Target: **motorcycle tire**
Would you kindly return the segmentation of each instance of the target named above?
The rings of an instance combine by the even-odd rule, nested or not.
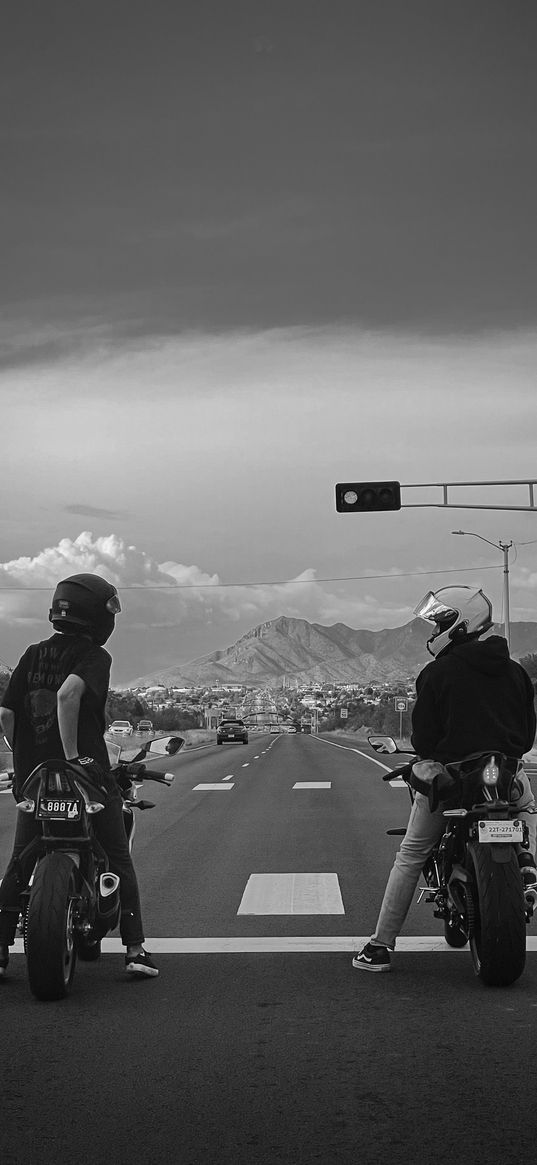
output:
[[[468,934],[463,928],[447,918],[444,922],[444,934],[446,943],[453,949],[462,949],[468,942]]]
[[[39,1000],[45,1001],[58,1000],[67,996],[70,990],[76,965],[76,948],[74,939],[73,926],[76,896],[75,867],[72,861],[66,854],[58,852],[46,855],[39,863],[36,869],[30,894],[25,922],[25,945],[28,979],[31,992]]]
[[[526,929],[523,888],[517,856],[513,848],[509,851],[509,861],[495,862],[490,846],[477,844],[468,845],[468,861],[474,910],[474,916],[470,936],[470,947],[475,972],[485,984],[492,986],[508,986],[517,980],[523,972],[526,958]]]

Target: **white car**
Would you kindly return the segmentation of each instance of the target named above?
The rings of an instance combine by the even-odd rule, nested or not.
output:
[[[111,735],[131,735],[133,732],[133,726],[129,721],[121,720],[115,720],[109,727],[107,732]]]

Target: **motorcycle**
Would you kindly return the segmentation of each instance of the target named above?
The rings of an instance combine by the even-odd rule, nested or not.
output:
[[[475,974],[487,985],[506,986],[516,981],[524,970],[526,955],[526,925],[531,921],[535,903],[535,887],[525,887],[518,858],[518,846],[529,851],[529,836],[526,822],[517,817],[513,802],[516,798],[516,778],[523,768],[522,760],[499,753],[478,753],[444,766],[429,761],[427,779],[419,774],[424,765],[415,754],[406,763],[386,773],[385,782],[400,776],[406,783],[413,803],[417,790],[427,795],[431,811],[443,804],[444,832],[423,868],[424,885],[420,885],[418,901],[432,902],[434,916],[443,920],[446,943],[453,948],[462,948],[469,944]],[[402,753],[393,738],[385,736],[368,736],[373,751],[386,754]],[[387,830],[391,835],[405,835],[406,828]]]
[[[36,859],[29,887],[21,893],[19,928],[22,932],[30,991],[39,1000],[57,1000],[67,996],[72,986],[77,960],[94,961],[101,955],[101,940],[118,925],[120,912],[119,877],[109,869],[108,859],[93,830],[93,817],[105,808],[107,792],[93,767],[52,759],[36,767],[23,784],[17,810],[34,816],[40,827],[38,835],[21,855],[21,861]],[[143,781],[150,780],[170,787],[175,774],[149,769],[144,762],[154,741],[149,739],[139,751],[129,755],[119,745],[107,744],[113,774],[122,795],[124,822],[130,850],[134,839],[136,809],[143,811],[154,807],[154,803],[138,798]],[[166,752],[175,754],[184,744],[183,738],[175,737]]]

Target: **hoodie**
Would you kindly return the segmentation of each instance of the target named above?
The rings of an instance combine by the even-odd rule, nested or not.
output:
[[[445,763],[458,760],[474,752],[496,751],[519,758],[533,746],[536,730],[536,719],[533,686],[525,669],[510,657],[506,640],[494,634],[485,640],[473,639],[450,646],[422,670],[416,681],[417,698],[412,715],[412,745],[418,755]]]

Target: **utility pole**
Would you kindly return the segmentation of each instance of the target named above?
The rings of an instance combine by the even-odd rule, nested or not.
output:
[[[504,561],[503,574],[504,578],[503,587],[504,622],[505,626],[505,637],[510,651],[510,610],[509,587],[509,551],[512,547],[513,543],[512,541],[505,543],[501,541],[497,543],[493,542],[481,535],[469,531],[458,530],[451,533],[457,535],[472,536],[484,541],[502,552]]]

